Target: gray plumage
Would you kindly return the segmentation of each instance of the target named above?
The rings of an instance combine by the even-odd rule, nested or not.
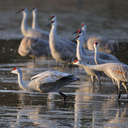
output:
[[[107,63],[103,64],[91,65],[86,63],[86,61],[84,61],[80,58],[82,54],[80,51],[81,51],[80,48],[82,47],[77,47],[78,51],[77,49],[77,56],[78,60],[75,62],[72,63],[83,67],[87,70],[87,73],[89,70],[89,74],[93,76],[97,75],[96,74],[95,71],[99,71],[103,72],[110,78],[115,81],[116,81],[118,89],[118,98],[120,98],[120,89],[121,83],[124,88],[125,88],[126,92],[128,92],[127,89],[126,84],[128,81],[128,65],[121,63]],[[77,45],[81,46],[80,43],[83,42],[82,34],[79,34],[79,36],[77,40],[78,45],[77,43]]]
[[[85,52],[82,52],[87,56],[92,56],[94,53],[94,43],[96,42],[100,45],[102,41],[101,37],[91,36],[93,37],[88,38],[87,42],[86,40],[86,36],[87,26],[84,24],[82,24],[82,29],[81,27],[83,38],[83,44],[82,44],[84,47],[85,44],[86,41],[88,50],[87,49],[83,51]],[[108,53],[102,52],[98,52],[98,55],[100,59],[106,60],[110,62],[119,62],[119,60],[114,56]],[[86,48],[82,47],[84,48],[84,49]],[[104,45],[105,47],[105,44]],[[102,60],[101,61],[102,63]]]
[[[84,66],[92,70],[104,72],[107,76],[115,81],[116,81],[118,89],[118,98],[120,98],[120,86],[122,85],[125,89],[126,93],[128,93],[127,87],[126,83],[128,82],[128,65],[120,63],[109,63],[94,65],[89,65],[85,63],[84,63],[81,61],[80,61],[76,64],[83,66]]]
[[[47,41],[40,39],[35,39],[26,37],[25,36],[22,40],[18,49],[18,53],[22,56],[29,56],[40,57],[44,57],[48,58],[46,57],[51,57],[50,49],[49,48],[48,41]]]
[[[49,33],[45,31],[41,30],[37,28],[30,28],[27,23],[28,16],[28,12],[29,13],[27,8],[26,7],[23,11],[22,9],[23,17],[21,24],[21,31],[23,35],[23,36],[31,38],[39,38],[43,39],[48,40],[49,36]],[[36,16],[35,17],[36,19]]]
[[[83,36],[84,38],[83,33],[80,33],[78,38],[77,39],[77,45],[76,56],[79,61],[82,61],[86,63],[87,64],[92,64],[90,65],[95,64],[94,57],[95,56],[85,56],[85,54],[83,54],[84,51],[83,46],[84,40]],[[80,65],[80,66],[84,68],[86,72],[91,78],[92,84],[94,84],[94,80],[97,79],[100,85],[100,73],[97,71],[91,69],[86,66]]]
[[[74,80],[78,80],[71,74],[57,71],[47,71],[40,73],[36,75],[31,78],[31,81],[24,81],[22,78],[22,70],[19,68],[14,68],[11,72],[11,73],[19,75],[18,76],[18,83],[20,87],[20,88],[28,90],[38,91],[43,92],[56,91],[63,86],[70,83],[71,82],[76,81]]]
[[[87,46],[88,50],[89,50],[93,51],[94,50],[93,46],[93,42],[95,41],[99,43],[99,50],[100,52],[109,53],[114,53],[116,50],[117,49],[119,48],[119,45],[117,41],[115,40],[106,39],[102,37],[98,36],[92,36],[88,38],[87,42]]]
[[[54,15],[51,19],[52,26],[50,31],[49,38],[49,44],[52,56],[56,61],[64,63],[71,63],[73,59],[74,57],[75,59],[76,48],[75,44],[68,40],[63,40],[58,37],[56,33],[57,25],[56,18]]]

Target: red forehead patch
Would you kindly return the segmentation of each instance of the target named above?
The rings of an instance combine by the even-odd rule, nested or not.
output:
[[[74,63],[78,62],[78,59],[76,59],[75,58]]]
[[[85,24],[81,24],[82,28]]]
[[[78,28],[77,33],[80,33],[81,31],[81,29],[79,29]]]
[[[56,16],[50,16],[51,20],[52,19]]]
[[[11,70],[16,70],[16,67],[15,67]]]

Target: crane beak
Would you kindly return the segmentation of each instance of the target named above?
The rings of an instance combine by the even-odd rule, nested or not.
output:
[[[25,9],[21,9],[17,11],[16,14],[21,12]]]
[[[72,35],[74,35],[78,33],[76,30],[75,33],[74,31]]]
[[[79,37],[79,35],[77,35],[72,41],[76,43],[78,42],[76,41]]]
[[[36,8],[32,8],[30,11],[33,11],[35,9],[38,11],[40,11],[40,10]]]
[[[75,39],[70,40],[74,43],[77,43]]]
[[[73,33],[74,34],[72,35],[77,34],[81,33],[81,29],[79,29]]]
[[[51,24],[55,22],[52,20],[51,21],[51,17],[49,20],[50,21],[46,26],[46,27],[50,27]]]
[[[31,11],[32,11],[36,8],[32,8]]]

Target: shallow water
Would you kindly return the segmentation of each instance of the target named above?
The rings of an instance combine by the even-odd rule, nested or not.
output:
[[[97,84],[93,87],[84,71],[75,67],[66,67],[62,68],[62,66],[56,66],[55,60],[45,60],[39,61],[35,64],[29,59],[19,59],[20,61],[16,63],[16,62],[5,63],[0,64],[0,123],[0,127],[24,127],[53,128],[73,128],[92,127],[96,128],[105,127],[105,128],[110,127],[127,127],[128,123],[128,109],[127,111],[128,106],[127,101],[119,104],[117,100],[116,89],[114,85],[112,84],[110,80],[104,80],[101,87]],[[71,83],[65,86],[60,88],[60,91],[64,92],[68,97],[65,103],[62,97],[58,94],[58,90],[51,92],[46,93],[34,92],[22,90],[18,87],[17,80],[17,76],[10,73],[11,69],[16,66],[22,68],[23,72],[23,79],[28,80],[33,75],[37,73],[51,69],[52,70],[57,70],[72,73],[76,76],[80,78],[80,80]]]

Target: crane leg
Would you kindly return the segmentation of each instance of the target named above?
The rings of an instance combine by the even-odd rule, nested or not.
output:
[[[63,98],[65,103],[67,97],[68,96],[63,93],[64,92],[59,91],[59,93]]]
[[[120,81],[117,81],[117,85],[118,89],[117,90],[118,98],[119,100],[121,96],[120,87],[121,84]]]
[[[95,76],[97,80],[99,85],[101,85],[100,75],[96,75],[98,76]]]
[[[124,82],[122,82],[122,84],[126,92],[127,94],[128,92],[128,88],[127,90],[126,83]]]
[[[36,63],[36,57],[32,55],[29,57],[31,57],[34,64]]]
[[[115,80],[113,79],[111,79],[113,84],[115,85]]]
[[[89,77],[91,78],[92,85],[94,86],[94,76]]]

